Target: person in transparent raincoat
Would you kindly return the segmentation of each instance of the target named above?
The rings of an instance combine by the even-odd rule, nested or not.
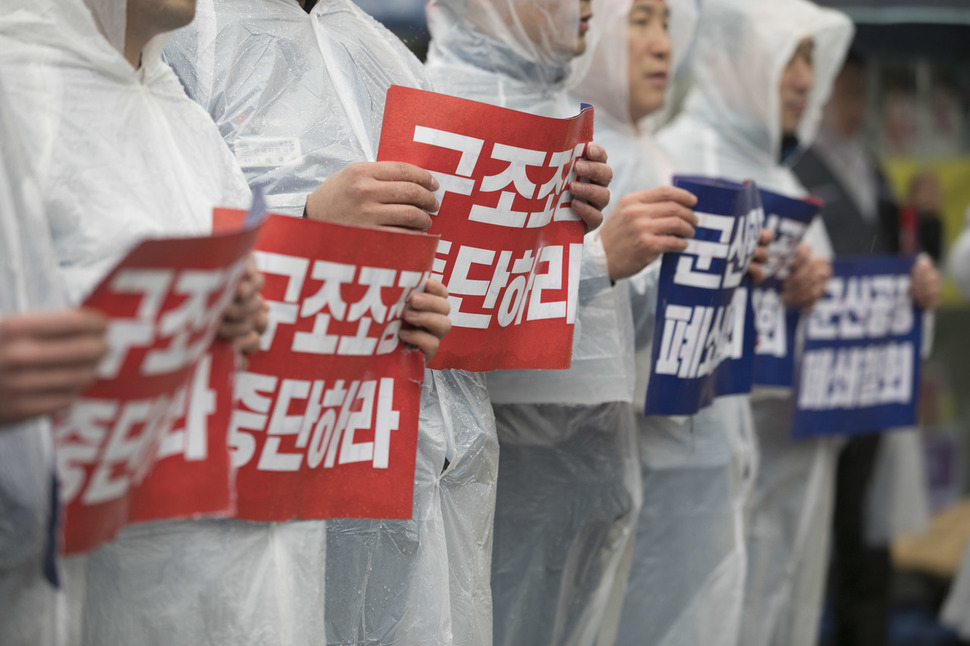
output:
[[[970,639],[970,540],[965,546],[960,566],[954,578],[949,595],[942,610],[941,617],[942,622],[951,627],[964,639]],[[947,272],[958,287],[964,298],[970,300],[970,228],[966,225],[970,223],[970,212],[967,213],[967,221],[963,229],[950,248],[947,260]]]
[[[9,96],[0,80],[0,307],[0,634],[6,646],[52,646],[63,643],[65,626],[58,608],[59,568],[55,557],[58,520],[54,490],[53,442],[49,416],[65,408],[94,378],[97,364],[107,351],[105,340],[106,322],[98,313],[66,309],[56,260],[37,185],[7,104]]]
[[[694,52],[693,70],[694,84],[682,113],[657,138],[678,171],[742,181],[752,179],[762,188],[798,198],[806,194],[790,170],[791,156],[812,143],[823,107],[854,31],[850,22],[843,14],[800,0],[710,0],[704,4]],[[815,644],[828,554],[836,441],[828,439],[795,443],[788,439],[792,403],[790,391],[778,393],[756,388],[750,399],[760,457],[748,514],[746,579],[739,644],[747,646]],[[808,305],[822,293],[832,251],[821,223],[816,220],[805,236],[815,255],[803,248],[789,281],[789,305]]]
[[[210,113],[250,181],[264,185],[270,209],[283,214],[362,225],[427,229],[435,205],[431,174],[412,166],[376,161],[386,90],[392,85],[432,89],[421,64],[394,35],[348,0],[327,0],[307,11],[297,0],[200,0],[196,22],[175,34],[165,54],[191,96]],[[498,444],[483,375],[455,370],[427,371],[423,388],[412,520],[307,520],[300,525],[326,530],[327,565],[314,571],[326,598],[314,612],[324,617],[326,633],[293,643],[374,644],[491,644],[491,599],[489,583]],[[352,200],[351,184],[367,190],[372,197],[366,203]],[[281,158],[267,164],[266,150],[282,151]],[[416,196],[409,204],[401,199],[409,191]]]
[[[611,609],[616,618],[604,626],[600,644],[737,644],[745,568],[744,509],[754,472],[754,448],[744,442],[751,418],[744,397],[719,398],[692,418],[643,417],[642,410],[649,378],[660,262],[656,262],[629,280],[636,338],[637,388],[634,404],[639,432],[639,450],[643,483],[643,501],[635,537],[628,555],[629,581],[618,580]],[[673,168],[652,137],[656,120],[666,98],[667,81],[688,48],[698,16],[694,2],[663,2],[659,0],[610,0],[604,20],[603,31],[590,68],[574,89],[578,97],[598,103],[598,136],[611,152],[615,168],[614,193],[630,197],[647,187],[669,185]]]
[[[143,237],[202,234],[210,229],[213,205],[248,207],[250,193],[243,176],[207,114],[185,96],[179,82],[160,57],[162,34],[191,19],[194,3],[189,0],[9,0],[0,14],[0,67],[3,71],[2,99],[10,110],[6,128],[21,133],[26,170],[36,178],[44,229],[49,232],[61,289],[49,297],[74,305]],[[273,643],[257,635],[279,625],[279,592],[261,574],[275,557],[271,543],[279,539],[263,528],[238,523],[199,521],[192,523],[152,523],[128,528],[117,541],[87,555],[65,559],[65,637],[68,644],[243,643],[234,636],[243,634],[259,643]],[[244,281],[232,310],[241,317],[236,342],[250,350],[258,339],[259,277],[253,272]],[[262,598],[243,615],[226,617],[226,598]],[[238,587],[227,582],[234,570],[251,571],[253,584]],[[177,557],[189,554],[200,557],[194,568],[179,568]],[[208,541],[196,541],[188,528],[209,527]]]
[[[492,580],[496,644],[591,644],[596,640],[614,581],[621,576],[620,561],[632,535],[640,497],[634,418],[630,406],[633,396],[633,328],[625,279],[649,264],[671,243],[672,235],[691,235],[693,195],[671,189],[662,189],[615,207],[602,228],[586,237],[571,369],[564,371],[499,371],[488,374],[488,387],[495,411],[501,451]],[[541,115],[562,118],[576,114],[580,103],[567,94],[567,84],[581,74],[587,29],[596,26],[599,4],[569,0],[523,1],[436,0],[427,4],[431,35],[428,68],[437,90]],[[676,214],[662,222],[659,214]]]

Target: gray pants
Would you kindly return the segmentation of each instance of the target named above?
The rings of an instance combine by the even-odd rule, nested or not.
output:
[[[615,402],[596,406],[506,405],[494,407],[501,449],[492,574],[492,584],[496,646],[593,645],[622,556],[631,538],[640,502],[639,470],[635,449],[635,427],[631,409],[628,403]]]

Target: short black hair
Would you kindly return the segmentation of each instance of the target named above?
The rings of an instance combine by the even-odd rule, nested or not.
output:
[[[857,46],[853,45],[848,52],[844,63],[844,67],[854,67],[864,69],[866,65],[868,58]]]

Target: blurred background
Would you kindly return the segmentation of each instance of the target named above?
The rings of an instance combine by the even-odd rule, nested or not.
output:
[[[964,226],[970,206],[970,0],[818,0],[820,4],[845,11],[857,24],[856,49],[866,58],[867,92],[866,140],[877,155],[900,203],[939,214],[946,244],[952,242]],[[942,307],[937,316],[933,351],[923,370],[920,429],[926,488],[933,518],[925,533],[895,539],[892,551],[895,571],[892,595],[891,637],[893,646],[954,646],[962,642],[938,623],[937,616],[970,535],[970,333],[970,308],[947,278]],[[398,34],[421,59],[426,55],[428,37],[423,0],[355,0],[363,8]],[[828,634],[824,625],[822,643],[827,643]]]

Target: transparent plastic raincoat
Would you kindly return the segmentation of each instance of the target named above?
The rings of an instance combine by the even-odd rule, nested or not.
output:
[[[51,533],[53,468],[52,439],[49,420],[36,419],[14,424],[0,425],[0,626],[4,644],[11,646],[52,646],[59,643],[62,627],[59,621],[57,590],[45,575],[51,539],[57,534]],[[29,164],[7,104],[9,97],[0,78],[0,319],[7,315],[62,307],[63,302],[56,261],[37,185],[28,169]]]
[[[208,115],[186,96],[174,73],[160,60],[161,42],[157,39],[144,48],[140,70],[134,70],[122,56],[126,19],[125,0],[6,0],[0,18],[0,67],[3,71],[4,92],[36,178],[69,302],[76,303],[133,243],[146,236],[205,233],[210,227],[213,205],[247,207],[250,199],[245,179]],[[285,635],[306,629],[319,636],[322,630],[321,601],[294,596],[301,574],[322,572],[320,540],[305,541],[301,529],[229,521],[203,520],[144,524],[127,528],[116,541],[83,557],[65,559],[70,627],[68,644],[279,644]],[[286,565],[293,574],[279,575]]]
[[[659,260],[629,281],[636,334],[637,390],[633,405],[636,411],[644,499],[629,559],[629,580],[617,580],[616,627],[606,624],[599,643],[668,645],[693,644],[737,644],[745,567],[744,510],[754,475],[754,449],[748,445],[751,421],[745,398],[720,398],[692,418],[643,417],[642,412],[650,371]],[[604,33],[596,48],[589,71],[574,89],[578,96],[598,105],[598,138],[608,148],[615,175],[612,189],[617,200],[624,194],[671,183],[672,166],[653,140],[651,117],[636,125],[629,115],[629,64],[628,16],[633,0],[609,0],[603,22]],[[666,3],[670,12],[671,76],[688,47],[697,21],[696,5],[690,0]]]
[[[348,0],[321,1],[308,15],[295,0],[199,0],[195,23],[177,33],[164,52],[190,95],[210,113],[250,181],[264,185],[271,210],[295,216],[302,215],[306,198],[321,182],[348,165],[376,159],[386,91],[392,84],[431,89],[423,67],[395,36]],[[457,371],[428,371],[423,388],[412,520],[360,520],[304,521],[299,525],[327,533],[326,571],[319,569],[313,590],[321,590],[325,575],[325,602],[315,611],[325,618],[327,644],[491,644],[492,617],[489,585],[498,444],[483,375]],[[287,643],[324,643],[322,635]],[[288,594],[303,595],[301,585]]]
[[[954,578],[950,593],[942,610],[941,618],[943,623],[951,627],[964,639],[970,639],[970,540],[964,550],[960,567]]]
[[[633,339],[626,285],[610,286],[602,243],[594,232],[586,237],[571,369],[563,371],[501,371],[488,374],[488,387],[494,406],[501,451],[492,574],[496,645],[589,644],[595,640],[622,554],[631,537],[640,494],[635,452],[635,429],[629,404],[633,389]],[[438,91],[546,116],[563,118],[575,115],[581,106],[567,96],[566,84],[586,59],[576,58],[580,12],[579,0],[435,0],[426,5],[432,37],[427,68]],[[597,5],[594,1],[590,42],[595,39]]]
[[[814,42],[814,83],[797,135],[799,147],[809,146],[816,132],[823,107],[854,31],[846,16],[802,0],[707,0],[704,7],[694,52],[694,84],[681,115],[657,137],[679,171],[741,180],[752,179],[762,188],[798,197],[806,193],[783,161],[779,88],[781,75],[801,39],[809,36]],[[749,512],[748,555],[740,644],[791,646],[815,643],[827,563],[837,442],[832,439],[794,443],[788,439],[792,402],[790,394],[756,390],[750,399],[761,457]],[[805,236],[817,254],[831,258],[831,249],[821,223],[816,221]]]

